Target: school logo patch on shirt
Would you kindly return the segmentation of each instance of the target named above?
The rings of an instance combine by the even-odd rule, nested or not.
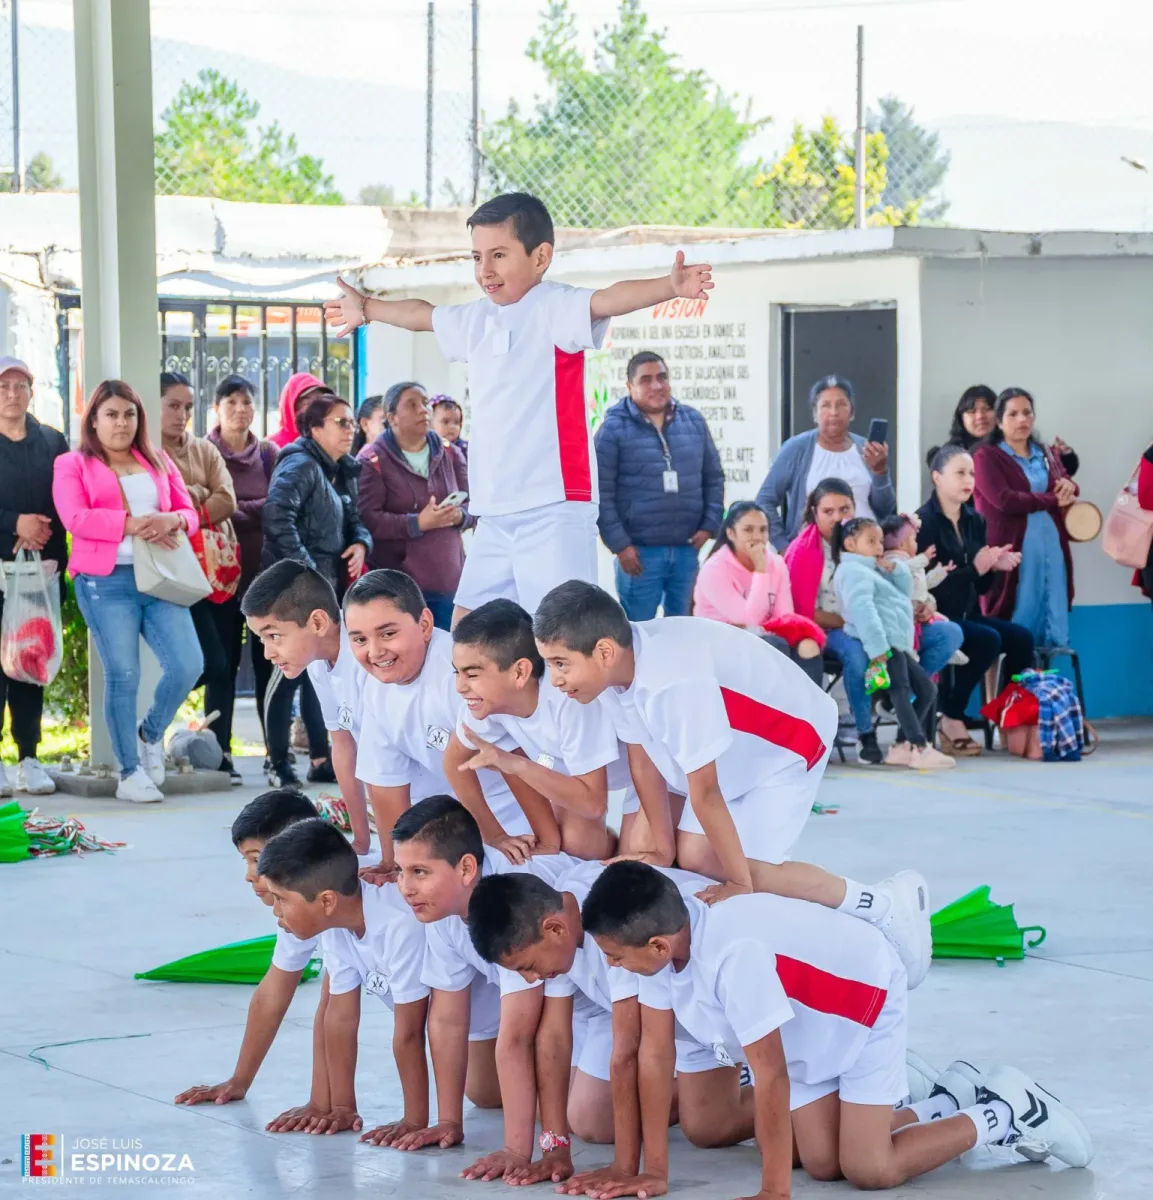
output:
[[[342,703],[338,709],[337,718],[340,729],[348,731],[352,729],[354,721],[353,712],[349,705]]]
[[[426,730],[426,745],[439,751],[444,751],[447,747],[451,733],[445,728],[433,725],[429,725]]]

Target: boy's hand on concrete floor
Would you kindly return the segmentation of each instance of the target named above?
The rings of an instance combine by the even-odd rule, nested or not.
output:
[[[458,1122],[447,1120],[440,1120],[436,1125],[406,1134],[393,1143],[392,1148],[404,1151],[417,1150],[431,1146],[437,1146],[443,1150],[464,1142],[464,1129]]]
[[[216,1085],[197,1085],[179,1094],[173,1103],[188,1105],[207,1103],[223,1104],[230,1101],[244,1099],[248,1087],[232,1079]]]
[[[525,1186],[547,1181],[558,1183],[569,1178],[573,1172],[570,1147],[559,1147],[543,1154],[542,1158],[533,1163],[506,1171],[504,1181],[511,1186]]]
[[[425,1127],[420,1124],[402,1120],[376,1127],[362,1134],[360,1141],[378,1146],[394,1147],[396,1143],[410,1135],[423,1132]]]
[[[586,1194],[594,1200],[615,1200],[616,1197],[635,1196],[642,1200],[666,1194],[668,1190],[668,1180],[655,1174],[642,1173],[635,1175],[618,1175],[613,1179],[588,1189]]]
[[[291,1108],[282,1113],[266,1125],[266,1131],[273,1132],[289,1132],[306,1131],[312,1121],[326,1115],[326,1111],[310,1102],[304,1105]]]
[[[313,1119],[305,1131],[311,1134],[323,1134],[330,1135],[346,1131],[359,1132],[363,1127],[363,1120],[355,1110],[347,1107],[335,1107],[327,1113]]]

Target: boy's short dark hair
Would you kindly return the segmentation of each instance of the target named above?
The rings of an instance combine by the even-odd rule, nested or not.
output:
[[[317,817],[317,808],[301,791],[292,787],[283,787],[264,792],[245,805],[233,822],[231,829],[232,842],[236,846],[247,840],[268,841],[297,821]]]
[[[458,800],[448,795],[436,795],[417,802],[404,812],[391,831],[392,841],[396,844],[418,840],[426,845],[433,857],[440,859],[455,867],[467,855],[472,855],[479,867],[483,862],[484,846],[476,820]]]
[[[611,864],[595,880],[582,906],[582,921],[587,934],[608,936],[623,946],[638,948],[647,944],[652,937],[673,935],[685,927],[689,920],[688,909],[674,882],[669,877],[647,864],[633,860]]]
[[[589,657],[600,640],[609,638],[625,648],[632,647],[632,630],[625,611],[616,599],[598,586],[581,580],[569,580],[551,590],[542,600],[533,619],[533,631],[537,640],[544,643],[558,643],[573,651]]]
[[[467,220],[467,226],[470,230],[477,226],[492,226],[511,221],[514,234],[530,255],[541,244],[555,245],[554,225],[547,208],[541,200],[525,192],[515,192],[499,195],[481,204]]]
[[[667,364],[661,355],[653,351],[640,351],[632,356],[626,365],[626,379],[630,384],[633,380],[636,373],[642,366],[652,364],[659,364],[667,368]]]
[[[369,571],[354,582],[345,593],[343,605],[345,614],[350,607],[365,605],[379,599],[386,600],[399,610],[411,616],[414,620],[419,621],[426,607],[421,589],[410,576],[400,570],[380,568]]]
[[[297,821],[269,841],[261,852],[257,866],[258,873],[274,884],[299,893],[311,903],[321,891],[332,890],[346,896],[354,896],[359,886],[358,863],[356,854],[342,833],[320,817]]]
[[[313,610],[324,611],[333,622],[340,622],[340,606],[332,586],[322,574],[313,568],[291,559],[279,561],[258,574],[249,586],[241,601],[241,611],[245,617],[266,618],[289,622],[303,628]]]
[[[533,632],[533,620],[526,610],[512,600],[497,599],[483,604],[463,617],[453,631],[453,643],[481,647],[503,672],[520,659],[526,659],[531,663],[533,678],[542,678],[544,671],[544,663],[537,648]]]
[[[473,945],[480,957],[491,963],[498,963],[507,955],[540,941],[543,919],[563,910],[563,896],[538,877],[529,874],[515,873],[489,876],[479,881],[469,901],[467,924]]]

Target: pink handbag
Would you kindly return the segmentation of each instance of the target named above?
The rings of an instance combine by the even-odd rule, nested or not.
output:
[[[1153,511],[1142,508],[1138,501],[1136,481],[1140,467],[1140,462],[1116,498],[1105,521],[1102,544],[1105,553],[1120,565],[1140,570],[1146,566],[1153,543]]]

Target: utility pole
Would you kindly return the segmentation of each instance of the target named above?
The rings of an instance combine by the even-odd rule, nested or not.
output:
[[[481,160],[480,153],[480,113],[479,90],[479,0],[471,0],[471,34],[472,132],[472,204],[476,206],[479,202]]]
[[[857,25],[857,78],[855,155],[854,224],[856,229],[864,229],[866,224],[865,181],[865,122],[864,91],[864,26]]]
[[[12,129],[13,161],[11,187],[12,192],[23,192],[25,179],[21,134],[19,71],[19,9],[18,0],[11,0],[11,52],[12,74]]]
[[[435,0],[429,0],[427,11],[427,52],[426,75],[426,152],[425,175],[425,194],[426,208],[432,208],[434,156],[433,151],[434,129],[434,73],[435,51]]]

